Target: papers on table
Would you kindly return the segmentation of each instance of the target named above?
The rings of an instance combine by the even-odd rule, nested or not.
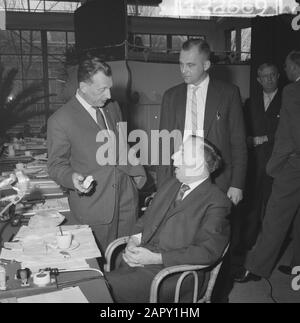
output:
[[[30,191],[31,193],[38,192],[42,193],[44,196],[59,195],[63,195],[63,192],[60,186],[52,180],[50,179],[46,179],[42,178],[40,179],[31,179],[30,182]]]
[[[87,299],[84,295],[79,287],[77,286],[78,287],[73,287],[65,289],[58,291],[42,294],[31,296],[16,299],[18,303],[88,303]]]
[[[37,214],[40,212],[48,211],[51,212],[66,212],[70,211],[69,202],[68,203],[68,198],[64,197],[66,198],[51,199],[47,199],[44,203],[38,203],[36,204],[29,210],[22,212],[23,215],[32,215]]]
[[[63,252],[57,247],[56,238],[56,233],[59,232],[59,228],[32,229],[32,228],[24,226],[20,229],[15,238],[14,241],[9,243],[9,245],[5,244],[1,251],[0,258],[8,260],[14,260],[22,263],[23,268],[28,268],[35,272],[41,269],[49,267],[62,269],[79,268],[87,268],[89,267],[85,260],[101,257],[101,253],[97,246],[91,229],[86,225],[75,225],[71,226],[62,226],[62,231],[71,231],[76,248],[71,248]],[[14,247],[13,243],[17,245]],[[22,248],[19,247],[21,243]]]
[[[28,223],[28,227],[35,229],[40,229],[52,227],[55,227],[59,225],[64,221],[65,217],[60,213],[56,211],[48,210],[39,210],[41,211],[36,211],[36,214],[30,218]]]

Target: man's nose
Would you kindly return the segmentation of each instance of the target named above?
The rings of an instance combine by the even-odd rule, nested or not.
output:
[[[112,91],[108,90],[106,92],[106,97],[107,99],[111,99],[111,92]]]
[[[182,164],[182,160],[181,156],[182,158],[180,151],[179,151],[175,153],[174,153],[171,158],[172,158],[174,162],[172,163],[176,166],[180,166]]]
[[[182,65],[181,68],[181,73],[184,74],[185,74],[187,70],[186,66]]]

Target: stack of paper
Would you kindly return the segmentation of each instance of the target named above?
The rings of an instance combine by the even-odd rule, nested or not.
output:
[[[8,260],[15,260],[22,263],[23,268],[26,267],[30,269],[34,272],[38,269],[49,267],[62,269],[75,268],[73,267],[87,268],[86,259],[91,259],[101,257],[101,253],[97,246],[91,229],[87,226],[62,226],[62,231],[70,231],[73,236],[73,241],[71,246],[69,249],[62,251],[57,247],[56,238],[56,234],[60,232],[58,227],[41,229],[34,229],[23,225],[12,243],[5,244],[1,251],[0,258]]]
[[[32,215],[36,214],[41,211],[63,212],[67,212],[70,211],[69,203],[67,197],[63,198],[53,199],[48,199],[43,203],[38,203],[32,206],[32,208],[21,213],[24,215]]]
[[[84,294],[82,293],[81,289],[77,286],[78,287],[73,287],[49,293],[42,294],[31,296],[16,299],[18,303],[88,303],[88,301]]]

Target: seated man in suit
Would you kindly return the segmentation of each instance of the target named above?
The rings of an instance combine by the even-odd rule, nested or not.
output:
[[[231,207],[231,202],[223,192],[210,181],[210,174],[219,168],[221,163],[221,158],[212,146],[200,137],[190,136],[173,156],[176,178],[171,178],[162,185],[143,217],[139,219],[134,228],[123,255],[123,261],[120,267],[116,270],[105,274],[107,280],[112,289],[113,296],[117,302],[149,302],[151,281],[162,268],[175,265],[192,264],[212,265],[220,258],[229,240],[230,231],[228,217]],[[160,292],[160,301],[167,302],[173,301],[171,291],[175,289],[174,278],[165,282]],[[192,284],[191,279],[184,287],[181,301],[191,301],[190,295]],[[200,277],[200,285],[205,281],[203,273]]]

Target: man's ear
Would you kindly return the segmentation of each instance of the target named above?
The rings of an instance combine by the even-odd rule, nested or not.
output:
[[[204,64],[204,70],[207,71],[210,69],[211,65],[211,64],[210,60],[206,60]]]
[[[84,82],[80,82],[79,84],[79,88],[82,93],[86,93],[86,83]]]

